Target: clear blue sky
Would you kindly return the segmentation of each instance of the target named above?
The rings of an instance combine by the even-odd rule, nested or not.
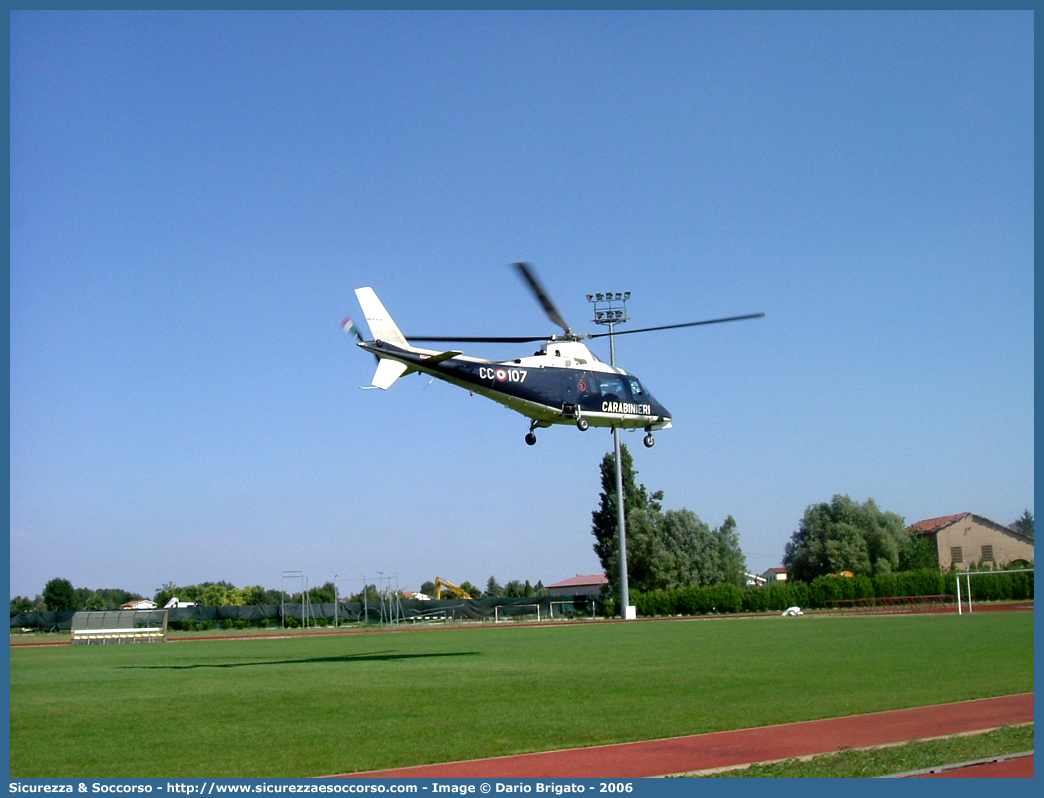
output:
[[[910,522],[968,510],[1008,524],[1034,505],[1033,26],[1032,13],[544,13],[12,13],[11,18],[10,594],[35,596],[56,575],[84,588],[120,587],[150,595],[163,584],[220,580],[278,588],[282,571],[303,570],[313,586],[337,576],[342,591],[359,590],[362,574],[395,573],[403,590],[430,579],[554,581],[599,570],[589,526],[610,433],[556,426],[525,446],[526,419],[454,387],[411,375],[386,392],[366,391],[374,363],[338,327],[344,315],[360,316],[352,289],[372,285],[407,334],[538,335],[556,331],[507,264],[530,260],[571,326],[591,330],[586,292],[631,290],[632,327],[765,311],[765,320],[619,339],[618,359],[672,411],[676,423],[647,451],[639,434],[624,434],[643,483],[715,526],[733,514],[751,570],[776,566],[806,507],[840,494],[875,501]],[[534,346],[476,345],[466,352],[503,360],[530,353]]]

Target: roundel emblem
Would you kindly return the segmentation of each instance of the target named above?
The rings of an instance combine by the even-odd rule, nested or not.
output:
[[[588,387],[586,381],[580,380],[577,385],[578,390],[582,392],[586,392]]]
[[[497,369],[495,372],[495,376],[498,381],[505,381],[508,376],[506,369]]]

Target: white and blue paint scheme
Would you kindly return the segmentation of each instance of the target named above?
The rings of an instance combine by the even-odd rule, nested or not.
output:
[[[401,377],[414,372],[423,373],[491,399],[531,419],[526,443],[536,444],[535,428],[560,424],[575,424],[582,432],[592,426],[598,427],[646,430],[645,446],[654,446],[653,431],[672,427],[671,413],[633,375],[600,361],[580,339],[600,336],[582,336],[571,332],[524,263],[517,265],[554,322],[563,327],[565,335],[551,337],[531,356],[505,361],[493,361],[464,355],[460,350],[433,350],[416,347],[405,337],[371,287],[355,289],[372,337],[357,344],[379,360],[370,388],[388,389]],[[544,338],[437,338],[417,336],[414,341],[473,341],[526,342]],[[639,332],[753,318],[764,314],[628,331]],[[345,320],[344,329],[356,332],[349,318]]]

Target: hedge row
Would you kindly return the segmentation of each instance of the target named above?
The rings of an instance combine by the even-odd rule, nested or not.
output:
[[[740,588],[732,585],[695,586],[672,591],[661,590],[632,594],[631,598],[640,616],[699,615],[718,613],[751,613],[781,611],[793,606],[805,609],[819,609],[833,607],[835,601],[879,597],[897,597],[943,595],[956,595],[956,576],[955,572],[942,573],[933,568],[914,571],[869,577],[864,576],[848,577],[820,576],[810,583],[798,582],[779,583],[761,587]],[[972,578],[973,598],[979,601],[1020,600],[1033,599],[1033,571]],[[962,594],[966,584],[962,578]]]

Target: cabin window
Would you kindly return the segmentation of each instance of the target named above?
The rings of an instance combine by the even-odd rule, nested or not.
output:
[[[599,374],[599,381],[602,398],[608,401],[615,401],[620,402],[630,400],[624,381],[621,377],[615,375]]]
[[[644,395],[644,392],[639,382],[636,378],[630,377],[629,380],[632,396],[636,399]]]

